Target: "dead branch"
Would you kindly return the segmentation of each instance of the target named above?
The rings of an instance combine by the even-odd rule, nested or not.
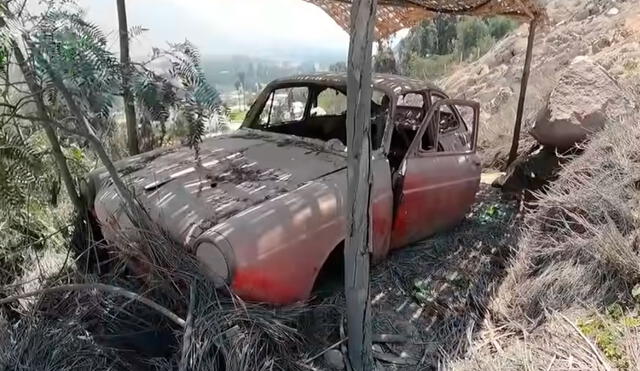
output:
[[[347,341],[346,337],[331,345],[312,357],[306,359],[303,363],[307,364],[313,361],[321,356],[330,350],[334,349],[342,344]]]
[[[373,351],[373,357],[378,360],[389,363],[397,365],[412,365],[414,366],[418,364],[417,360],[409,359],[410,358],[405,358],[388,353],[379,352]]]
[[[184,332],[183,339],[181,359],[179,367],[179,371],[184,371],[188,370],[188,356],[189,350],[191,346],[191,339],[193,331],[193,312],[195,307],[196,295],[196,290],[195,283],[192,281],[190,289],[190,300],[186,320],[186,327]]]
[[[407,336],[400,334],[373,334],[372,337],[372,342],[377,343],[406,343],[408,340]]]
[[[183,328],[186,326],[186,322],[173,312],[157,303],[138,294],[120,287],[98,283],[91,283],[87,284],[69,284],[52,287],[15,295],[0,299],[0,305],[6,304],[20,299],[53,293],[69,291],[94,290],[98,290],[121,296],[133,300],[137,301],[155,310]]]

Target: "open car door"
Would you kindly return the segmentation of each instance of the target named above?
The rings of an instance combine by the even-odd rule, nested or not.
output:
[[[479,103],[471,101],[450,99],[442,99],[433,103],[403,160],[396,174],[394,217],[391,242],[392,248],[398,248],[432,235],[438,231],[454,225],[461,221],[473,203],[479,186],[481,171],[480,161],[476,154],[479,114]]]

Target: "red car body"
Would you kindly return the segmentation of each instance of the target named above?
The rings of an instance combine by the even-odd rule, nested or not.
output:
[[[336,74],[316,74],[277,80],[268,85],[252,105],[241,128],[234,132],[206,139],[200,146],[200,162],[196,163],[192,151],[185,147],[153,152],[130,158],[118,164],[149,214],[171,237],[195,253],[216,285],[228,284],[236,294],[247,300],[281,304],[307,299],[321,270],[332,252],[341,247],[345,237],[346,165],[346,95],[346,76]],[[372,120],[373,149],[372,154],[373,189],[371,198],[373,261],[378,263],[393,250],[429,236],[460,221],[474,202],[480,179],[480,164],[475,152],[478,128],[478,105],[472,102],[448,99],[442,91],[425,82],[389,75],[375,75]],[[99,172],[92,175],[93,207],[105,239],[115,239],[116,233],[127,233],[131,224],[112,185]]]

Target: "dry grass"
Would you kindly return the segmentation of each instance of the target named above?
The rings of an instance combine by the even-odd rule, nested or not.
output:
[[[638,254],[638,241],[640,198],[638,188],[640,177],[640,127],[634,117],[625,122],[610,125],[584,149],[584,153],[565,166],[560,172],[557,180],[544,191],[525,220],[526,226],[517,257],[491,308],[496,320],[505,322],[512,321],[524,324],[529,328],[538,325],[544,318],[545,307],[563,311],[578,303],[602,306],[629,297],[630,289],[640,280],[640,258]]]
[[[523,329],[516,331],[506,331],[500,328],[492,332],[484,332],[477,338],[469,352],[467,359],[453,364],[445,363],[442,368],[447,370],[468,371],[531,370],[612,370],[611,366],[602,353],[594,344],[569,322],[568,318],[560,314],[550,314],[547,322],[531,333]]]
[[[592,335],[576,337],[578,325],[572,325],[573,332],[565,324],[579,322],[580,316],[570,316],[573,320],[567,321],[557,312],[574,313],[585,308],[593,308],[599,314],[612,305],[630,308],[634,306],[631,290],[640,280],[640,128],[637,117],[630,117],[617,123],[612,123],[583,148],[583,153],[564,166],[558,174],[558,179],[537,195],[538,199],[527,214],[518,251],[509,267],[507,276],[488,305],[487,315],[491,322],[476,338],[472,350],[460,361],[447,366],[459,370],[516,369],[610,369],[610,360],[618,362],[620,358],[629,359],[630,368],[639,367],[637,340],[633,335],[637,331],[628,329],[624,344],[627,355],[618,350],[621,344],[612,344],[613,351],[599,343],[595,348],[588,345],[586,338],[591,339]],[[500,331],[489,331],[490,327]]]
[[[129,370],[129,365],[117,356],[115,352],[96,343],[89,332],[82,326],[72,321],[59,320],[55,321],[42,318],[25,318],[16,324],[4,330],[0,339],[0,370],[35,370],[50,371],[93,370]]]
[[[119,248],[108,264],[113,272],[99,276],[70,271],[47,282],[45,287],[55,287],[65,283],[106,283],[135,292],[174,312],[183,319],[190,317],[188,342],[182,353],[185,330],[156,311],[129,298],[109,292],[90,289],[70,292],[56,292],[43,295],[30,306],[21,308],[22,318],[0,329],[0,370],[67,370],[106,369],[111,366],[114,370],[144,369],[173,370],[186,364],[188,370],[290,370],[301,369],[303,337],[298,329],[299,323],[312,308],[303,305],[276,309],[265,306],[248,304],[224,290],[216,290],[199,272],[195,258],[160,232],[152,230],[138,233],[138,238],[118,241]],[[121,261],[135,258],[137,269],[145,273],[132,280],[130,268]],[[15,292],[13,288],[5,288],[7,295]],[[80,245],[94,247],[89,242]]]
[[[235,297],[221,296],[215,290],[211,290],[208,282],[202,281],[197,284],[193,317],[193,335],[185,356],[189,370],[218,370],[222,360],[229,370],[291,370],[302,369],[298,364],[302,352],[303,338],[297,327],[299,319],[311,309],[303,305],[277,309],[259,305],[245,303]]]

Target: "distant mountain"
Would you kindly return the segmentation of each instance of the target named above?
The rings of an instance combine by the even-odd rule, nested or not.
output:
[[[244,86],[246,91],[258,91],[267,83],[274,79],[294,74],[327,71],[332,63],[346,61],[346,54],[338,51],[306,50],[288,50],[281,53],[274,51],[270,53],[278,57],[256,57],[245,55],[235,55],[203,56],[202,61],[202,67],[208,82],[212,84],[223,93],[235,90],[237,81],[244,80]]]

